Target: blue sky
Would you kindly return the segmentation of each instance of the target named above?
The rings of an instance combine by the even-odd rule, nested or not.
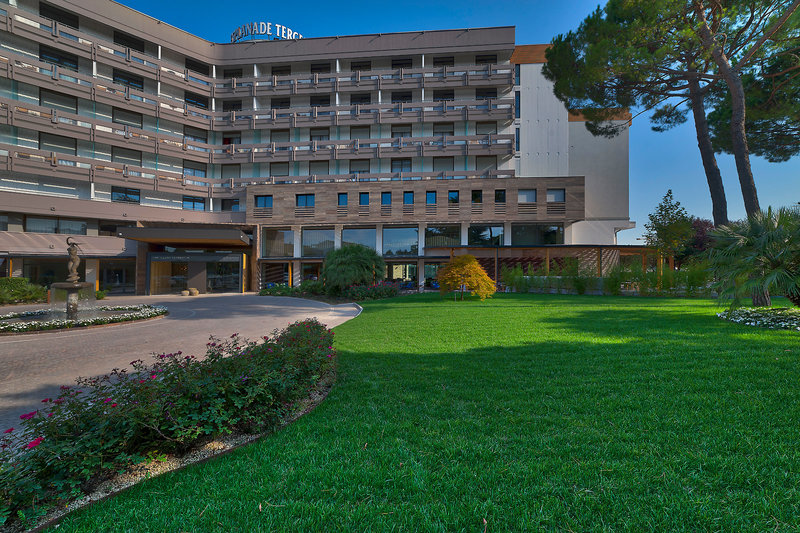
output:
[[[264,20],[283,24],[307,37],[490,26],[516,25],[516,44],[548,43],[554,35],[574,29],[599,4],[595,1],[569,0],[560,3],[549,0],[533,0],[496,4],[473,0],[463,0],[447,2],[408,0],[401,2],[326,2],[311,0],[296,5],[290,2],[270,3],[253,0],[239,0],[223,10],[218,2],[175,0],[168,2],[149,0],[122,0],[123,4],[194,34],[215,42],[229,42],[232,31],[245,22]],[[693,215],[711,219],[711,202],[691,122],[666,133],[652,132],[645,113],[634,121],[630,134],[630,217],[637,222],[637,228],[619,233],[620,244],[637,244],[647,217],[670,187],[675,197]],[[800,201],[800,157],[778,165],[753,156],[751,162],[762,208],[795,204]],[[733,157],[718,154],[718,161],[723,177],[731,220],[744,217],[744,209]],[[196,9],[206,3],[210,9]]]

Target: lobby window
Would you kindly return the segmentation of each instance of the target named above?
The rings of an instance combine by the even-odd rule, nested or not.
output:
[[[368,206],[369,204],[369,193],[367,192],[360,192],[359,195],[359,205],[362,206]]]
[[[559,225],[533,224],[513,224],[511,227],[511,244],[519,246],[534,246],[545,245],[564,244],[563,226]]]
[[[278,66],[272,66],[271,71],[272,76],[284,76],[291,75],[291,65],[280,65]]]
[[[502,246],[504,238],[504,227],[501,225],[496,226],[488,225],[470,225],[468,232],[468,246]]]
[[[381,195],[381,205],[389,206],[392,202],[392,197],[391,192],[382,192]]]
[[[296,207],[315,207],[315,194],[296,194]]]
[[[411,158],[402,158],[400,159],[391,159],[391,172],[395,173],[398,172],[411,172]]]
[[[194,59],[186,57],[185,60],[185,68],[190,71],[200,74],[204,76],[210,76],[210,66],[204,63]]]
[[[520,110],[521,104],[521,95],[520,91],[515,91],[515,118],[520,118],[521,116],[521,108]]]
[[[342,231],[342,246],[349,245],[360,245],[365,246],[374,250],[376,246],[376,228],[373,227],[369,228],[344,228]]]
[[[497,54],[480,54],[475,56],[475,64],[479,65],[492,64],[497,63]]]
[[[537,203],[537,193],[536,189],[519,189],[518,192],[518,203],[522,204],[525,203]]]
[[[145,42],[141,39],[129,35],[115,30],[113,34],[113,39],[114,43],[124,47],[141,53],[145,53]]]
[[[183,162],[183,175],[188,176],[199,177],[204,178],[207,174],[207,165],[203,163],[185,160]]]
[[[75,29],[79,29],[79,17],[78,15],[51,5],[41,2],[39,4],[39,15],[42,17],[58,22],[58,23]]]
[[[242,110],[242,100],[224,100],[222,103],[222,112],[236,112]]]
[[[404,138],[412,136],[412,126],[409,124],[402,124],[398,125],[391,125],[391,138]]]
[[[277,230],[264,228],[262,234],[262,257],[292,257],[294,254],[294,232],[291,230]]]
[[[547,189],[547,193],[546,199],[547,203],[561,203],[565,202],[565,189]]]
[[[326,127],[324,128],[310,128],[310,141],[326,141],[330,139],[330,129]]]
[[[221,211],[228,212],[239,212],[239,199],[221,199]]]
[[[283,97],[281,98],[272,98],[270,101],[271,109],[290,109],[290,97]]]
[[[232,68],[230,69],[223,69],[223,78],[243,78],[243,68]]]
[[[136,204],[140,204],[140,189],[112,186],[111,191],[111,201],[116,202]]]
[[[78,105],[76,97],[40,88],[39,91],[39,105],[45,107],[60,111],[77,114],[78,110]]]
[[[289,175],[289,162],[271,162],[270,165],[270,176],[283,177]]]
[[[506,190],[504,189],[496,189],[495,192],[495,204],[505,204],[506,202]]]
[[[521,71],[521,65],[519,64],[515,64],[515,85],[520,85]]]
[[[129,87],[138,90],[143,90],[144,84],[144,79],[143,77],[115,68],[113,70],[113,82],[117,84]]]
[[[428,225],[425,231],[425,247],[440,247],[459,246],[461,243],[461,229],[459,225]]]
[[[412,191],[404,191],[403,194],[403,204],[406,205],[413,205],[414,203],[414,192]]]
[[[112,122],[119,124],[141,129],[143,126],[143,116],[142,114],[122,109],[116,107],[112,109]]]
[[[184,210],[190,210],[205,211],[205,198],[201,197],[190,196],[184,195],[182,201],[182,206]]]
[[[426,205],[436,205],[437,203],[437,196],[436,191],[426,191]]]
[[[337,205],[343,207],[348,205],[348,193],[338,193],[337,201]]]
[[[189,91],[184,91],[184,99],[186,104],[195,107],[206,110],[209,109],[209,102],[208,97]]]
[[[349,165],[349,171],[351,174],[355,174],[370,173],[370,160],[350,160]]]
[[[39,135],[39,150],[41,150],[75,156],[77,152],[77,140],[72,138],[40,132]]]
[[[433,67],[453,67],[455,63],[454,56],[442,56],[438,57],[433,57]]]
[[[233,179],[239,179],[241,176],[241,164],[226,164],[221,166],[221,177],[228,180]]]
[[[475,95],[477,100],[487,99],[492,98],[497,98],[497,88],[477,88],[475,91]]]
[[[114,146],[112,149],[112,162],[138,167],[142,167],[142,151],[134,150]]]
[[[371,61],[352,61],[350,69],[354,72],[357,71],[371,71]]]
[[[419,232],[418,227],[383,227],[383,255],[388,256],[414,256],[418,255]]]
[[[433,90],[433,101],[451,101],[455,100],[454,90],[450,89],[443,89],[439,90]]]
[[[322,74],[331,72],[331,63],[312,63],[310,66],[310,72],[313,74]]]
[[[412,68],[413,65],[412,58],[396,58],[391,60],[391,65],[392,69],[408,68]]]
[[[350,99],[350,105],[367,105],[371,104],[371,97],[370,93],[358,93],[354,94],[351,94]]]
[[[254,195],[254,208],[273,208],[273,195]]]
[[[457,190],[450,190],[452,191],[448,191],[448,204],[458,204],[459,202],[459,191]]]
[[[391,94],[391,103],[408,103],[412,102],[412,98],[413,96],[412,91],[393,91]]]
[[[200,129],[189,126],[184,126],[184,141],[190,141],[207,144],[208,140],[208,131]]]
[[[370,138],[370,126],[350,126],[350,139],[357,139],[361,140]]]
[[[39,45],[39,60],[51,64],[73,71],[78,71],[78,56],[43,45]]]
[[[310,97],[310,107],[326,107],[330,106],[330,95],[316,95]]]
[[[323,257],[334,248],[334,243],[335,233],[334,229],[325,229],[303,228],[301,231],[302,257]]]
[[[471,198],[472,204],[482,204],[483,195],[482,194],[482,190],[472,190],[471,193]]]

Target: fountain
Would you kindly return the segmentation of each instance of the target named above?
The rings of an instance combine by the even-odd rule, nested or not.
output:
[[[82,290],[85,294],[87,288],[93,287],[92,282],[80,282],[77,270],[80,263],[80,257],[78,256],[79,246],[70,236],[65,240],[68,246],[67,250],[69,258],[67,265],[68,271],[68,275],[65,282],[51,283],[51,289],[58,290],[62,290],[66,292],[66,318],[69,320],[77,320],[79,316],[81,298],[80,297]],[[90,306],[93,308],[95,299],[96,298],[92,297]],[[95,291],[91,291],[93,297]]]

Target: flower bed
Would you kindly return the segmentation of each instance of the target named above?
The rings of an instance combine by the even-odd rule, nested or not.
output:
[[[59,319],[25,322],[3,322],[19,318],[30,318],[49,314],[48,310],[29,311],[0,315],[0,333],[8,332],[13,333],[82,327],[140,320],[168,314],[167,308],[162,306],[143,305],[117,306],[101,306],[97,309],[101,311],[121,312],[118,314],[73,320]]]
[[[716,315],[720,318],[744,325],[755,326],[772,329],[783,329],[800,330],[800,308],[763,308],[740,308],[730,311],[722,312]]]
[[[204,359],[176,352],[154,356],[155,361],[149,365],[140,360],[131,361],[132,370],[118,369],[100,378],[79,378],[76,386],[63,386],[58,397],[42,399],[42,408],[20,415],[20,427],[7,429],[0,437],[0,525],[13,516],[29,523],[46,513],[48,509],[86,493],[103,477],[160,454],[187,451],[203,439],[232,433],[264,431],[278,422],[296,400],[303,398],[334,366],[333,332],[313,318],[290,325],[255,343],[234,336],[224,341],[211,339]]]

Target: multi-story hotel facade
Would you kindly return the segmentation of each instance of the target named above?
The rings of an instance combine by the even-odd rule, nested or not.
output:
[[[316,276],[327,251],[352,242],[376,248],[387,260],[390,278],[424,284],[457,247],[490,248],[508,258],[530,246],[615,245],[617,232],[631,227],[628,210],[628,131],[613,139],[591,137],[578,112],[569,112],[552,94],[552,85],[541,75],[545,45],[516,46],[514,27],[481,28],[309,38],[276,24],[269,28],[279,39],[212,43],[109,0],[13,0],[0,8],[0,275],[23,276],[41,284],[65,278],[64,238],[73,234],[81,246],[85,279],[111,290],[153,295],[192,287],[211,292],[253,290],[272,282],[294,283]]]

